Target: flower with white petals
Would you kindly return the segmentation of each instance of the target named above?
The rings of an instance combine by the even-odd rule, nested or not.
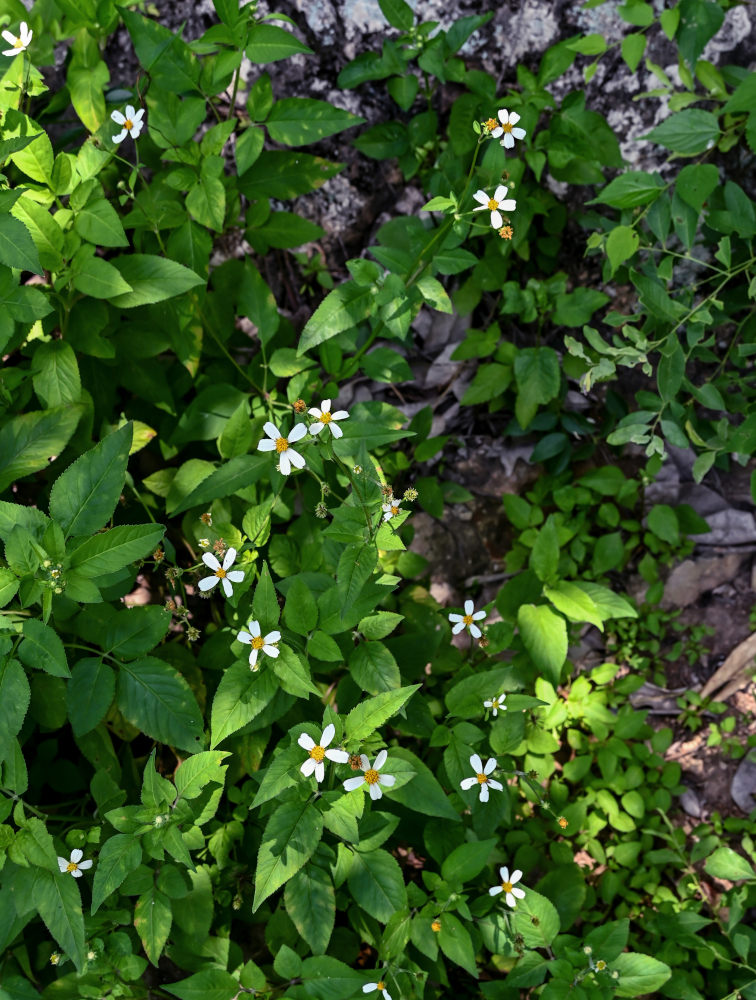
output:
[[[489,895],[494,896],[503,892],[505,896],[506,903],[511,907],[514,908],[516,904],[516,899],[523,899],[526,893],[520,888],[514,886],[521,879],[523,873],[519,870],[514,870],[510,876],[508,867],[504,866],[499,869],[501,883],[489,889]]]
[[[520,119],[520,115],[515,112],[509,112],[505,109],[498,110],[499,125],[491,131],[492,137],[497,138],[503,136],[500,141],[500,145],[506,148],[513,148],[515,144],[515,140],[522,140],[526,135],[526,131],[519,127],[515,127]]]
[[[92,867],[92,860],[86,860],[82,861],[83,853],[81,849],[72,849],[69,862],[64,857],[57,856],[60,873],[70,873],[73,877],[78,878],[82,877],[83,871]]]
[[[371,799],[375,800],[382,797],[381,785],[389,787],[394,785],[396,778],[392,776],[379,773],[387,758],[387,751],[384,749],[378,753],[372,768],[365,753],[360,755],[360,768],[364,772],[362,776],[350,778],[344,781],[344,789],[349,792],[359,787],[364,783],[368,784]]]
[[[6,30],[2,31],[2,38],[12,47],[3,51],[2,54],[6,56],[13,56],[25,51],[31,42],[33,36],[33,32],[28,26],[26,22],[21,22],[19,29],[19,36],[13,35],[10,31]]]
[[[303,423],[296,424],[292,429],[288,437],[283,436],[280,430],[269,421],[264,426],[264,430],[267,437],[260,440],[258,444],[258,451],[276,451],[279,457],[280,471],[283,475],[289,475],[293,466],[300,469],[305,467],[305,460],[300,453],[291,447],[291,443],[299,440],[307,434],[307,426]]]
[[[391,1000],[391,996],[387,993],[385,982],[381,980],[382,981],[364,984],[362,988],[363,993],[367,993],[377,991],[381,992],[383,996],[383,1000]]]
[[[472,777],[463,779],[460,784],[463,790],[467,790],[478,783],[480,787],[480,801],[487,802],[489,798],[489,787],[498,790],[503,790],[502,784],[495,780],[488,777],[496,768],[496,758],[489,758],[484,767],[479,754],[473,754],[470,758],[470,765],[476,774]]]
[[[118,125],[122,127],[120,132],[116,135],[112,137],[112,141],[117,144],[123,141],[127,135],[131,135],[132,139],[136,140],[140,134],[145,124],[143,120],[144,113],[144,109],[135,110],[134,106],[128,105],[125,110],[125,114],[118,110],[114,110],[111,114],[111,119]]]
[[[401,512],[401,508],[400,501],[397,500],[392,496],[388,498],[387,502],[382,505],[383,517],[383,521],[386,522],[390,520]]]
[[[301,766],[300,770],[307,778],[314,773],[318,783],[324,781],[324,757],[336,763],[346,763],[349,759],[349,755],[345,750],[328,748],[335,735],[335,728],[333,724],[329,724],[323,731],[320,741],[317,745],[308,734],[302,733],[297,739],[298,745],[308,752],[308,757]]]
[[[279,650],[276,644],[281,640],[281,634],[277,629],[262,637],[259,621],[250,619],[247,624],[247,631],[243,630],[238,633],[237,638],[239,642],[250,645],[251,649],[249,657],[249,662],[251,669],[256,672],[259,668],[257,662],[261,652],[274,658],[279,657]]]
[[[499,710],[504,711],[508,708],[504,703],[506,699],[506,694],[501,694],[501,695],[490,700],[483,701],[484,707],[492,710],[492,714],[495,718]]]
[[[233,593],[232,583],[241,583],[245,575],[244,571],[230,569],[234,562],[237,554],[236,549],[230,547],[225,555],[222,565],[214,554],[206,552],[202,555],[202,561],[206,566],[214,571],[213,575],[199,580],[199,589],[204,592],[210,590],[221,580],[226,597],[231,597]]]
[[[480,189],[472,196],[479,204],[474,207],[474,211],[480,211],[487,210],[491,212],[491,226],[498,230],[502,228],[504,223],[500,210],[510,212],[516,210],[516,200],[507,198],[507,187],[503,185],[498,185],[492,198],[484,190]]]
[[[448,616],[449,621],[453,623],[452,633],[455,635],[463,631],[465,627],[469,628],[471,635],[476,638],[480,638],[482,633],[480,629],[474,622],[486,619],[486,613],[483,611],[474,612],[474,601],[467,599],[464,604],[464,616],[457,613],[450,613]]]
[[[332,400],[328,399],[322,401],[320,408],[313,407],[308,410],[309,414],[316,418],[316,422],[310,426],[309,431],[311,435],[318,435],[327,425],[333,436],[337,438],[343,436],[343,431],[334,421],[347,419],[350,416],[346,410],[341,410],[331,413],[331,408]]]

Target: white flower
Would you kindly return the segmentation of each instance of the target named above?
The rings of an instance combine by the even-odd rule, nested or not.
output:
[[[346,763],[350,757],[346,751],[338,749],[326,749],[333,740],[335,733],[334,724],[330,724],[324,729],[319,743],[315,744],[311,737],[305,733],[300,734],[297,741],[300,747],[307,751],[309,755],[300,768],[301,772],[308,778],[314,772],[317,782],[322,782],[324,778],[324,757],[337,763]]]
[[[474,612],[474,601],[467,599],[464,604],[464,616],[457,613],[451,613],[447,616],[450,622],[455,623],[452,630],[453,635],[459,634],[466,627],[468,627],[473,637],[480,638],[482,633],[478,626],[473,622],[485,619],[487,614],[483,611]]]
[[[128,105],[125,110],[125,114],[115,109],[111,114],[111,119],[117,124],[122,126],[122,130],[116,135],[111,138],[114,143],[121,143],[129,133],[135,141],[140,134],[144,126],[143,117],[144,113],[144,109],[135,110],[134,106]]]
[[[387,751],[382,749],[377,756],[372,769],[366,755],[360,755],[360,766],[364,774],[360,777],[353,777],[344,781],[344,789],[348,792],[360,787],[364,783],[368,784],[371,799],[375,800],[382,797],[381,785],[389,787],[394,785],[396,778],[390,775],[378,774],[387,759]]]
[[[93,863],[92,860],[88,860],[82,861],[83,853],[79,848],[71,850],[70,861],[66,861],[66,859],[58,856],[57,859],[61,873],[70,872],[73,877],[78,878],[82,877],[83,870],[91,868]]]
[[[460,784],[463,790],[467,790],[472,787],[477,783],[480,785],[480,801],[487,802],[489,798],[489,786],[496,790],[503,790],[502,784],[488,777],[496,768],[496,758],[489,758],[484,768],[481,759],[477,754],[473,754],[470,758],[470,765],[476,774],[472,777],[463,779]]]
[[[26,22],[21,22],[19,29],[19,36],[17,37],[7,30],[2,31],[2,37],[12,48],[3,51],[2,54],[6,56],[14,56],[21,52],[25,51],[31,42],[33,35],[33,31],[29,29]]]
[[[307,426],[303,423],[296,424],[292,429],[288,437],[284,437],[276,426],[268,421],[264,426],[265,434],[269,437],[261,439],[257,446],[259,451],[276,451],[279,456],[280,470],[283,475],[289,475],[293,466],[300,469],[305,467],[305,460],[300,453],[290,447],[291,443],[299,440],[307,434]]]
[[[385,983],[382,981],[364,984],[362,988],[363,993],[369,993],[377,990],[383,993],[383,1000],[392,1000],[386,989]]]
[[[202,559],[205,565],[214,571],[214,575],[199,580],[199,587],[201,591],[209,591],[221,580],[226,597],[231,597],[233,593],[232,583],[239,583],[243,581],[245,573],[239,570],[229,571],[237,555],[235,548],[228,548],[222,566],[214,554],[207,552],[203,554]]]
[[[328,399],[322,401],[320,409],[313,407],[308,410],[309,414],[317,419],[317,422],[311,425],[309,429],[311,435],[316,435],[320,433],[325,426],[328,426],[333,436],[338,438],[342,436],[343,432],[339,426],[332,422],[347,419],[349,415],[347,411],[343,410],[339,410],[334,413],[330,413],[332,400]]]
[[[491,223],[492,227],[498,230],[503,226],[503,219],[500,213],[500,209],[507,212],[514,211],[516,207],[516,201],[512,199],[506,199],[507,187],[503,185],[499,185],[496,189],[493,197],[490,197],[484,190],[480,189],[473,195],[474,199],[480,203],[473,209],[476,211],[489,210],[491,213]]]
[[[524,139],[526,132],[524,129],[514,127],[520,119],[520,115],[515,112],[510,113],[505,109],[498,110],[498,119],[502,123],[491,131],[491,135],[496,139],[503,134],[503,138],[500,141],[500,145],[506,148],[513,148],[515,144],[515,139],[520,140]]]
[[[500,868],[501,884],[494,886],[489,889],[489,895],[494,896],[500,893],[505,893],[505,898],[506,902],[510,907],[514,908],[516,904],[516,899],[521,899],[525,897],[525,892],[520,888],[514,886],[522,877],[522,872],[516,869],[510,876],[508,867],[504,866]]]
[[[275,644],[281,640],[281,633],[277,630],[268,633],[264,638],[261,634],[261,628],[258,621],[250,619],[247,624],[248,631],[241,630],[237,636],[238,641],[251,645],[249,664],[253,671],[258,671],[257,661],[261,651],[274,658],[278,657],[280,651]]]
[[[492,709],[492,715],[496,718],[498,710],[505,711],[507,707],[504,703],[506,698],[506,694],[501,694],[501,695],[490,700],[483,701],[484,707]]]
[[[386,522],[398,515],[401,511],[400,501],[396,500],[392,495],[385,504],[382,505],[383,517],[383,521]]]

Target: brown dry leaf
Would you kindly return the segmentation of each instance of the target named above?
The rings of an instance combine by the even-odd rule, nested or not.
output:
[[[719,695],[718,700],[723,700],[741,687],[749,679],[745,669],[756,656],[756,633],[754,633],[733,649],[724,662],[706,683],[700,691],[701,696],[705,698],[710,696],[724,686],[724,691]]]

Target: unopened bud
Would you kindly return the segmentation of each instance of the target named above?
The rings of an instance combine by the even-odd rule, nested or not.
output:
[[[315,516],[319,518],[323,519],[327,518],[328,514],[328,507],[323,503],[321,502],[316,505],[315,510]]]
[[[434,933],[440,932],[441,928],[441,922],[438,918],[431,922],[431,928]]]
[[[206,512],[200,515],[200,519],[204,524],[208,526],[212,526],[212,516],[210,512]]]
[[[50,957],[50,962],[53,966],[57,966],[60,962],[61,956],[58,952],[53,952]]]
[[[403,495],[403,499],[408,502],[414,502],[418,497],[418,491],[414,487],[410,487],[406,489]]]
[[[295,412],[299,414],[304,413],[306,409],[306,404],[304,400],[299,398],[292,404]]]
[[[199,639],[201,632],[195,627],[191,625],[187,627],[186,634],[188,641],[193,642]]]

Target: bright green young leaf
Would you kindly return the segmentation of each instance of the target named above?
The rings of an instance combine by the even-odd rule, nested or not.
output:
[[[715,878],[726,879],[730,881],[746,880],[756,880],[756,872],[753,867],[744,857],[727,846],[719,847],[707,858],[704,866],[707,873]]]
[[[76,230],[83,238],[96,245],[108,247],[115,247],[128,246],[129,242],[126,236],[118,214],[108,200],[104,198],[98,198],[89,202],[76,213],[74,226]]]
[[[637,997],[643,995],[653,995],[670,978],[672,971],[669,966],[655,958],[647,955],[631,952],[624,952],[611,962],[611,969],[618,972],[620,976],[615,996],[626,997]]]
[[[33,358],[33,381],[35,392],[46,407],[56,407],[76,403],[81,399],[81,379],[76,355],[70,344],[61,340],[53,340],[48,343],[41,343],[35,350]]]
[[[361,286],[350,280],[341,285],[329,293],[310,318],[302,331],[298,348],[299,355],[347,330],[351,329],[368,318],[374,309],[375,296],[370,286]]]
[[[18,268],[38,274],[43,274],[36,246],[28,229],[20,220],[9,214],[0,214],[0,263],[10,267]]]
[[[566,660],[568,645],[567,630],[565,620],[552,612],[548,607],[542,605],[524,604],[519,607],[517,614],[518,628],[526,649],[536,666],[554,686],[558,685],[562,668]]]
[[[364,123],[365,119],[334,106],[327,102],[310,98],[291,97],[276,101],[266,121],[266,126],[270,136],[275,142],[291,146],[299,146],[314,142],[354,126]]]
[[[412,8],[403,0],[379,0],[380,9],[386,19],[391,26],[403,32],[409,31],[414,22],[414,13]]]
[[[112,305],[121,308],[131,308],[142,305],[160,302],[182,294],[199,285],[205,285],[205,279],[196,274],[188,268],[168,258],[145,254],[133,254],[112,259],[111,265],[121,277],[122,281],[127,287],[111,298]]]
[[[438,933],[438,943],[442,951],[451,961],[465,969],[470,975],[477,979],[478,975],[475,959],[475,952],[469,932],[458,918],[449,912],[442,914],[440,921],[441,927]]]
[[[640,240],[636,229],[630,226],[616,226],[611,231],[607,239],[606,248],[611,268],[611,272],[613,275],[617,268],[635,253],[639,245]]]
[[[560,611],[571,620],[577,622],[589,622],[603,631],[603,620],[591,598],[580,588],[571,582],[561,581],[552,586],[544,586],[544,596]]]
[[[347,739],[354,743],[360,743],[365,740],[392,716],[399,711],[414,693],[419,689],[420,685],[411,685],[392,691],[381,693],[372,698],[364,700],[351,710],[345,721],[345,731]]]
[[[81,259],[77,264],[72,284],[78,291],[93,298],[114,301],[117,297],[125,295],[133,295],[132,287],[113,264],[99,257],[90,257]]]
[[[522,934],[526,948],[549,948],[560,929],[560,921],[558,912],[552,903],[545,897],[530,889],[526,889],[525,899],[518,900],[513,916],[514,929],[516,933]]]

